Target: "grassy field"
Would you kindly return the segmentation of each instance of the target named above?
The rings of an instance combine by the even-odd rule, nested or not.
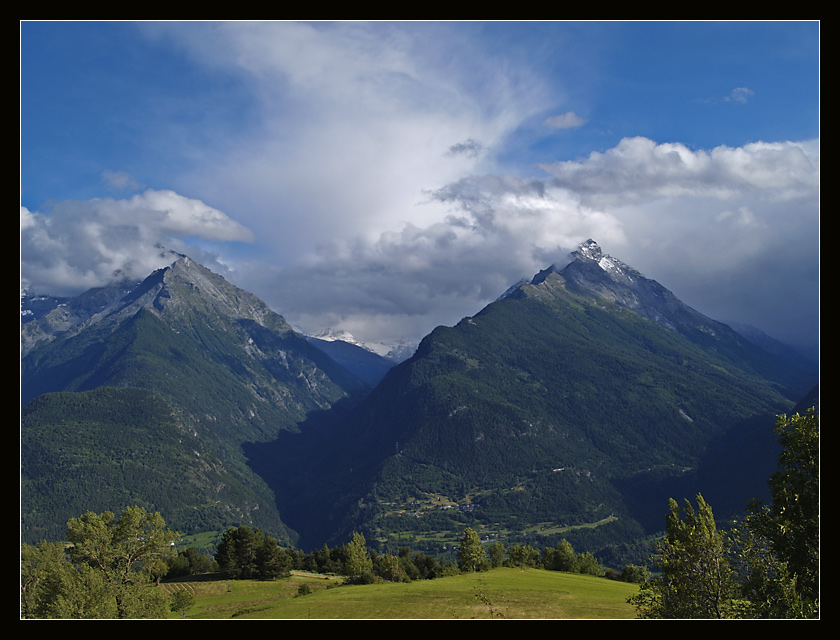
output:
[[[340,583],[337,578],[300,574],[274,581],[231,580],[175,582],[163,584],[160,588],[171,593],[178,589],[187,589],[195,595],[195,604],[187,613],[187,619],[487,619],[625,619],[634,617],[635,611],[625,600],[638,589],[636,585],[590,576],[534,569],[499,568],[490,571],[415,582],[344,586],[339,588],[327,588]],[[307,584],[312,592],[303,596],[297,596],[301,584]],[[172,618],[181,618],[180,614],[171,614]]]

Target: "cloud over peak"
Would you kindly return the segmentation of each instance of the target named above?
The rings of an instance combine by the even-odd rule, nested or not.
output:
[[[43,290],[50,293],[70,294],[107,283],[117,273],[128,277],[141,278],[174,259],[170,250],[183,251],[192,242],[204,240],[214,242],[253,242],[254,237],[251,231],[225,214],[199,200],[182,196],[170,190],[147,190],[125,199],[104,198],[87,201],[67,201],[55,203],[47,213],[33,212],[22,206],[20,213],[21,247],[21,274],[26,283],[37,291]]]

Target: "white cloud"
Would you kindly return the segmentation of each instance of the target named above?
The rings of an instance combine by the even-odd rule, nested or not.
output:
[[[252,242],[254,238],[249,230],[220,211],[199,200],[185,197],[168,190],[160,191],[148,190],[127,199],[98,199],[85,202],[69,201],[57,203],[46,213],[30,211],[21,206],[21,277],[36,290],[52,293],[79,293],[87,288],[102,285],[118,274],[140,279],[173,259],[170,250],[186,251],[190,243],[213,242]]]
[[[774,336],[800,346],[814,347],[817,341],[819,316],[819,141],[767,143],[758,141],[738,148],[723,146],[707,150],[692,150],[681,144],[655,142],[645,138],[628,138],[603,153],[594,153],[584,160],[543,165],[552,178],[546,182],[578,194],[582,205],[600,209],[619,221],[625,240],[612,246],[602,241],[603,248],[654,278],[703,313],[719,319],[753,324]]]
[[[751,323],[780,338],[799,343],[815,337],[817,309],[819,144],[815,143],[751,144],[743,147],[693,151],[680,144],[661,144],[635,137],[581,161],[546,165],[551,176],[545,179],[490,175],[466,177],[429,193],[429,199],[447,208],[445,215],[429,224],[406,224],[399,230],[384,232],[374,239],[355,237],[324,244],[301,265],[284,269],[272,289],[287,316],[316,330],[338,322],[371,340],[370,330],[383,331],[386,317],[392,319],[390,330],[419,338],[439,323],[450,324],[479,310],[519,279],[566,258],[579,242],[591,236],[608,252],[642,270],[701,311],[719,319]]]
[[[738,87],[734,89],[726,99],[726,101],[735,102],[742,104],[746,103],[750,99],[754,96],[754,92],[748,88],[744,87]]]
[[[299,257],[328,232],[338,238],[364,233],[372,241],[384,230],[397,230],[406,223],[424,226],[438,221],[443,212],[431,202],[418,206],[425,192],[474,172],[493,160],[480,151],[494,148],[527,117],[545,110],[554,100],[545,94],[545,84],[524,70],[499,61],[496,52],[471,37],[469,31],[444,23],[363,23],[229,22],[180,25],[154,24],[147,27],[181,44],[200,63],[235,75],[254,92],[260,106],[257,127],[223,143],[224,152],[204,157],[194,174],[178,177],[177,190],[204,195],[272,244],[286,261]]]
[[[410,338],[417,340],[439,324],[450,324],[477,311],[523,277],[530,277],[553,262],[564,261],[575,246],[590,236],[617,243],[624,240],[620,222],[609,214],[581,205],[570,192],[545,186],[540,180],[488,175],[463,179],[428,194],[428,198],[447,211],[439,220],[423,225],[407,223],[397,230],[384,231],[373,239],[356,236],[325,243],[299,263],[270,271],[264,265],[240,266],[241,282],[270,296],[267,300],[297,326],[315,332],[337,324],[365,340]],[[270,277],[270,284],[260,279]]]
[[[771,143],[757,142],[737,148],[722,146],[709,150],[692,150],[680,143],[658,143],[643,137],[623,138],[617,146],[602,153],[594,152],[584,161],[569,161],[541,165],[553,178],[555,183],[579,194],[587,202],[614,203],[680,196],[726,198],[747,195],[764,200],[814,196],[819,185],[819,151],[817,143]]]
[[[154,236],[171,234],[180,237],[195,235],[211,240],[234,242],[253,242],[255,236],[248,228],[233,220],[224,213],[206,204],[200,200],[182,196],[170,190],[148,190],[124,200],[104,200],[91,203],[103,218],[118,225],[133,221],[138,230]]]
[[[119,193],[134,192],[138,191],[143,187],[129,173],[106,170],[101,173],[102,181],[110,193]]]

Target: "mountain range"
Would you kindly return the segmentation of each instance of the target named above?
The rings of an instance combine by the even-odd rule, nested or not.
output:
[[[688,307],[663,286],[607,254],[592,240],[582,243],[565,266],[551,266],[453,327],[438,327],[422,340],[413,356],[397,364],[374,359],[349,342],[304,338],[260,301],[185,257],[141,282],[93,291],[22,324],[22,514],[24,538],[60,534],[59,525],[95,499],[115,510],[127,501],[170,510],[166,520],[182,530],[216,529],[232,523],[253,523],[305,548],[341,542],[354,530],[385,549],[406,542],[433,550],[436,541],[472,526],[487,536],[546,542],[571,531],[603,552],[655,533],[662,525],[668,497],[691,497],[698,490],[725,516],[743,508],[750,497],[763,497],[778,451],[772,431],[776,414],[789,411],[816,388],[817,366],[768,351],[729,326]],[[105,473],[113,481],[96,491],[92,479]]]

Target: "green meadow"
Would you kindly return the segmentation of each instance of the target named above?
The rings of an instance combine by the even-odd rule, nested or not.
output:
[[[159,586],[170,595],[180,589],[187,589],[194,597],[194,604],[186,611],[186,619],[534,619],[626,619],[635,617],[635,611],[625,600],[638,589],[638,585],[585,575],[535,569],[499,568],[488,571],[457,575],[424,581],[341,586],[342,578],[310,574],[296,573],[289,577],[272,581],[228,580],[169,582]],[[302,584],[310,593],[299,595]],[[181,614],[172,613],[170,618],[181,618]]]

